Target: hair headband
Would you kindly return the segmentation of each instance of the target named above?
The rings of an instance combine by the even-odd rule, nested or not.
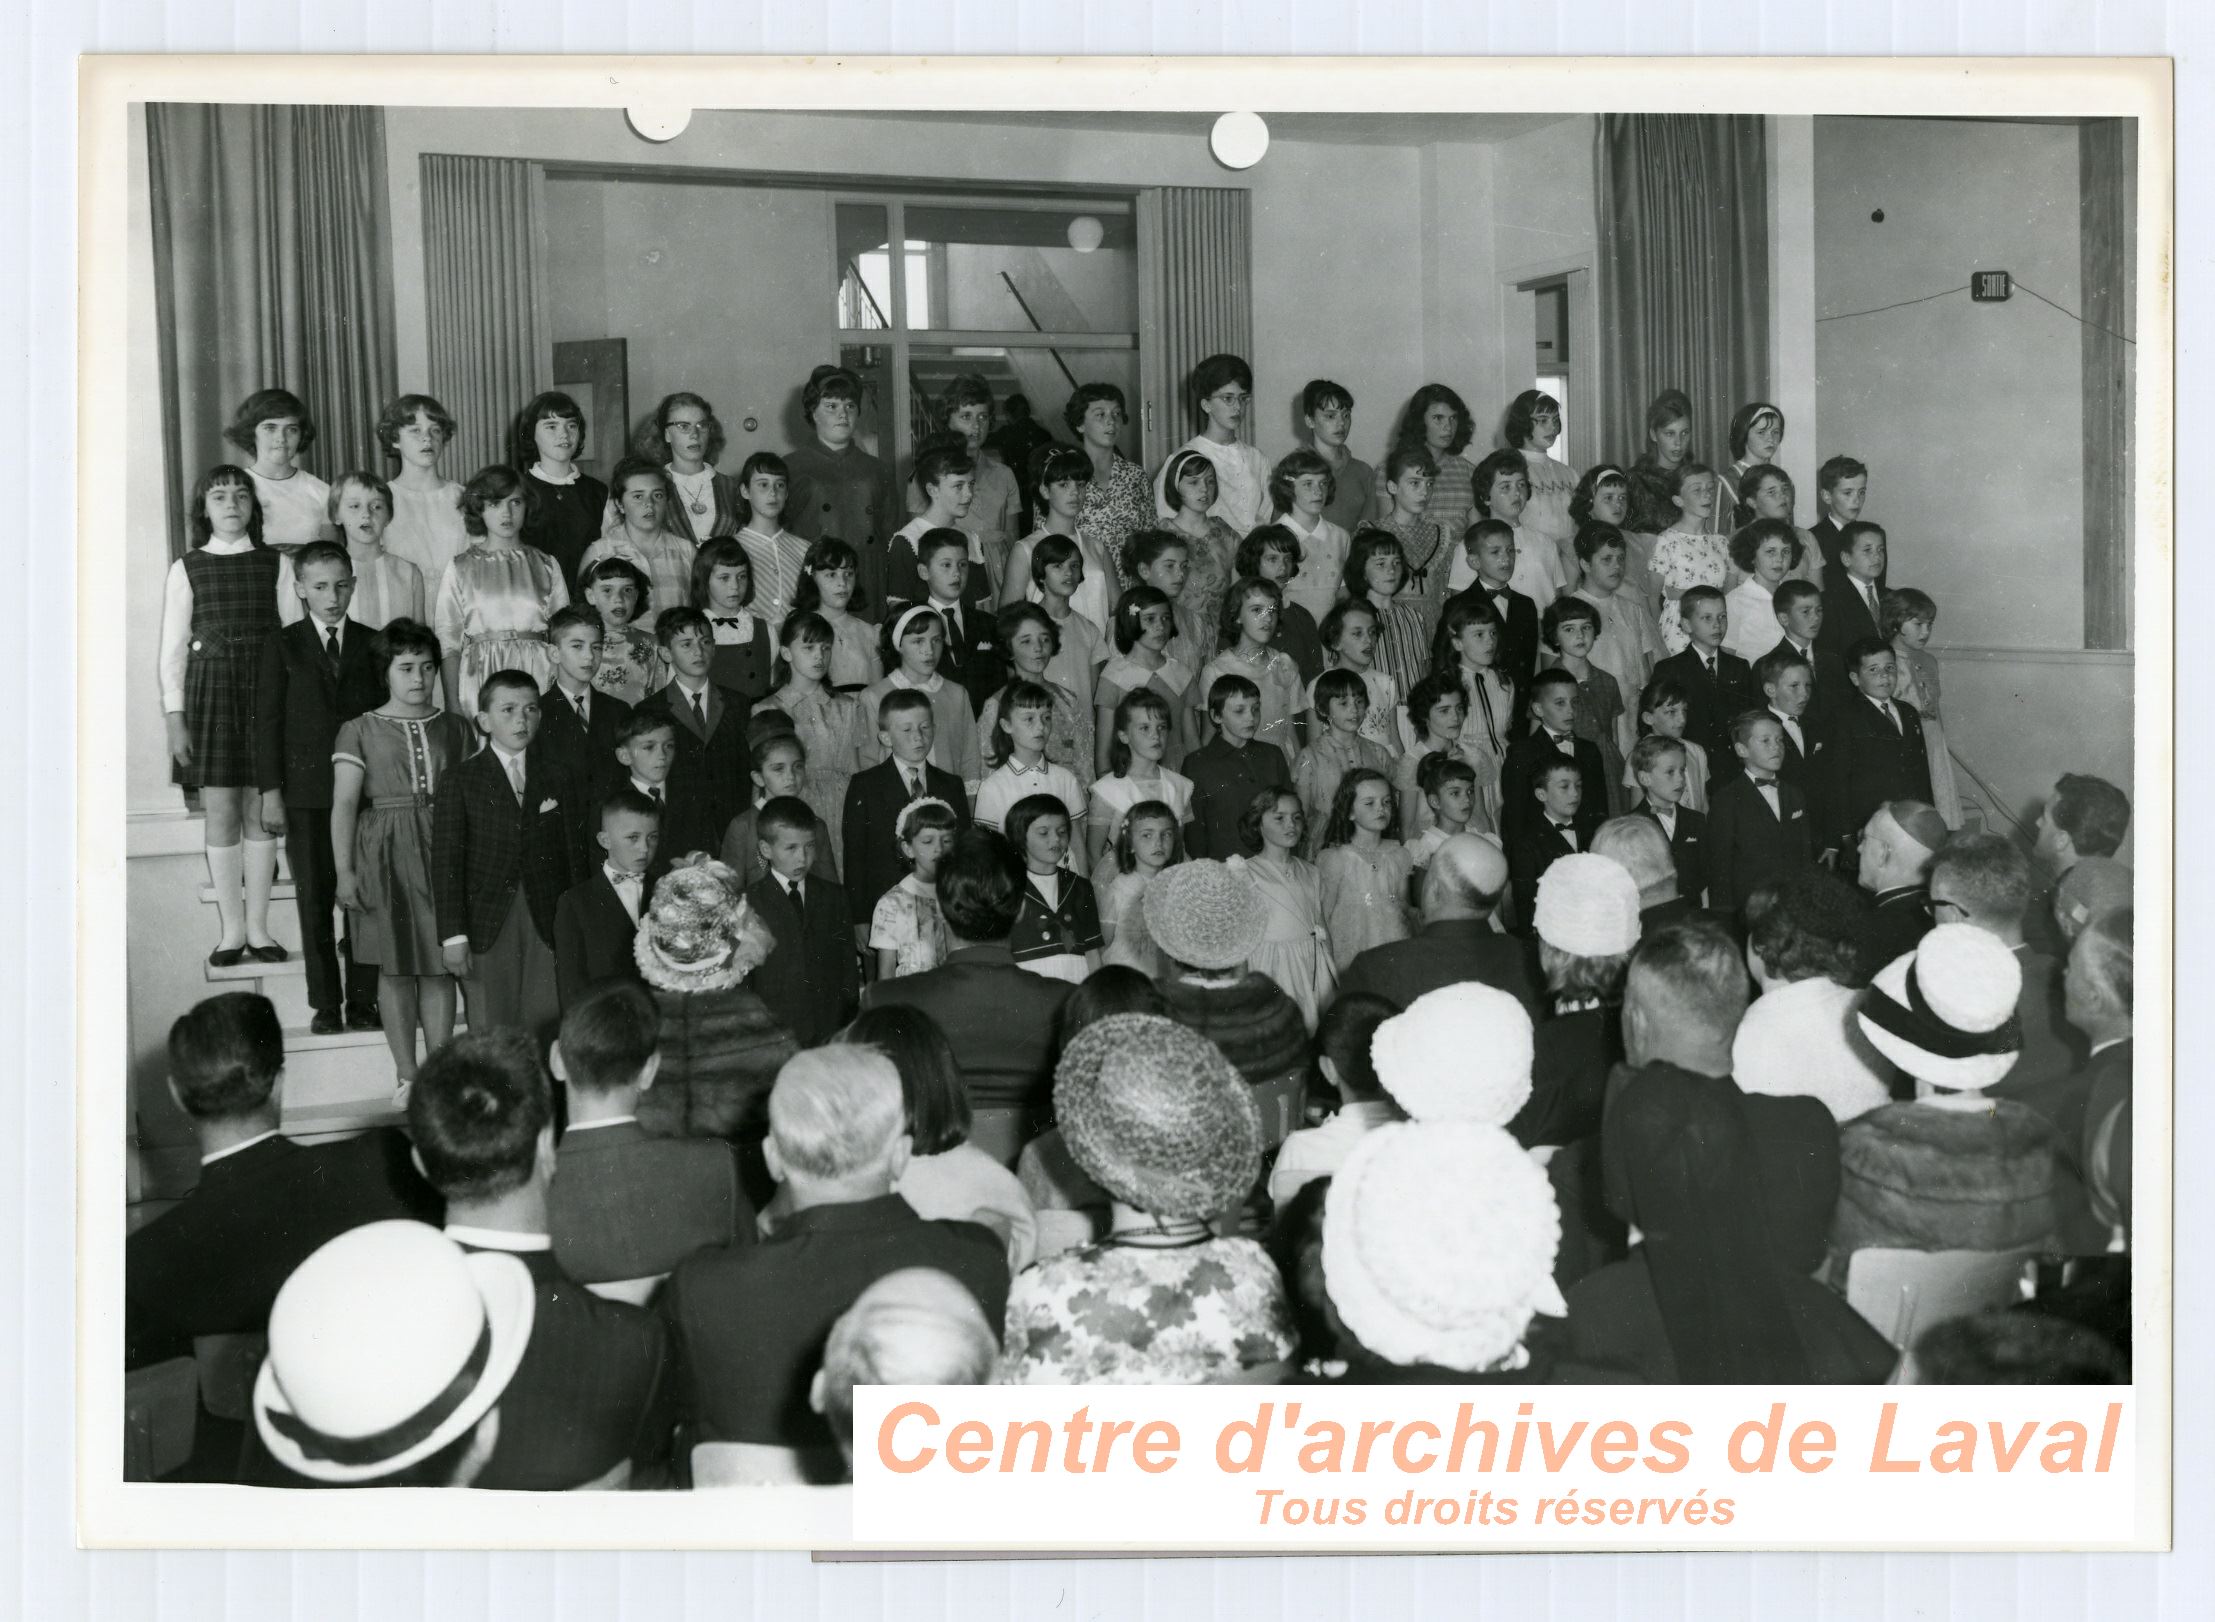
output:
[[[1910,964],[1906,978],[1907,1003],[1902,1003],[1872,984],[1859,1012],[1880,1028],[1921,1051],[1944,1060],[2019,1052],[2022,1046],[2020,1021],[2014,1010],[1990,1032],[1966,1032],[1950,1024],[1932,1010],[1921,990],[1915,964]]]
[[[917,616],[929,615],[944,632],[944,621],[929,604],[916,604],[903,611],[894,622],[892,639],[895,644],[904,639],[907,629]]]
[[[931,796],[924,796],[911,801],[900,810],[895,821],[895,839],[905,841],[908,836],[908,825],[913,815],[925,807],[937,807],[954,816],[953,809],[944,799]]]

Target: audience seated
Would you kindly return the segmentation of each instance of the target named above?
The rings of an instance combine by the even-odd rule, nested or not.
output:
[[[1507,862],[1498,845],[1480,835],[1462,833],[1442,843],[1423,872],[1420,926],[1411,938],[1369,948],[1354,959],[1341,978],[1340,993],[1361,992],[1380,996],[1404,1009],[1427,992],[1448,984],[1474,980],[1506,990],[1518,997],[1535,1018],[1542,1005],[1531,971],[1527,945],[1500,932],[1493,924],[1508,880]]]
[[[1172,969],[1158,984],[1170,1017],[1209,1038],[1233,1064],[1248,1085],[1284,1084],[1296,1088],[1307,1078],[1311,1045],[1300,1007],[1272,978],[1248,967],[1268,928],[1267,908],[1259,886],[1244,868],[1234,869],[1215,859],[1199,858],[1166,868],[1147,885],[1142,902],[1147,929]]]
[[[1841,1134],[1842,1189],[1832,1233],[1832,1279],[1842,1282],[1853,1251],[1866,1248],[2003,1251],[2046,1246],[2058,1236],[2063,1196],[2055,1132],[2042,1115],[2022,1104],[1985,1093],[2015,1064],[2021,1042],[2015,1013],[2021,974],[2014,955],[1990,934],[1969,924],[1945,923],[1933,929],[1914,951],[1879,972],[1856,1016],[1871,1044],[1916,1083],[1913,1101],[1888,1104],[1846,1125]]]
[[[261,1332],[286,1276],[326,1242],[350,1229],[392,1217],[437,1221],[440,1201],[408,1163],[405,1140],[383,1130],[327,1146],[304,1148],[280,1134],[284,1037],[273,1004],[256,993],[225,993],[206,999],[172,1024],[167,1049],[170,1094],[192,1123],[200,1152],[200,1180],[182,1202],[131,1235],[126,1245],[124,1306],[127,1367],[190,1354],[195,1336]]]
[[[1930,805],[1912,801],[1888,801],[1868,817],[1858,844],[1857,881],[1874,902],[1864,917],[1862,944],[1862,972],[1869,977],[1910,950],[1933,925],[1927,886],[1931,863],[1949,835],[1944,821]]]
[[[1609,856],[1580,852],[1558,860],[1539,881],[1535,912],[1540,966],[1552,1001],[1551,1012],[1535,1025],[1531,1099],[1506,1127],[1525,1146],[1575,1144],[1598,1133],[1608,1073],[1623,1056],[1619,1007],[1624,974],[1640,933],[1639,894],[1630,873]]]
[[[700,1251],[680,1266],[665,1286],[660,1307],[672,1331],[678,1367],[677,1396],[686,1443],[727,1440],[761,1447],[763,1479],[833,1481],[842,1473],[829,1428],[807,1399],[831,1327],[871,1283],[904,1267],[932,1267],[953,1275],[976,1297],[988,1323],[1002,1322],[1009,1280],[1002,1238],[974,1223],[925,1220],[894,1190],[912,1155],[898,1074],[891,1060],[864,1047],[835,1045],[800,1052],[785,1063],[769,1096],[768,1170],[786,1190],[791,1214],[762,1242]]]
[[[1296,1194],[1312,1180],[1333,1176],[1355,1144],[1374,1128],[1405,1117],[1381,1086],[1372,1056],[1372,1041],[1377,1028],[1398,1011],[1390,1002],[1371,993],[1340,993],[1324,1014],[1316,1035],[1316,1065],[1324,1081],[1337,1091],[1338,1109],[1320,1124],[1292,1132],[1282,1144],[1269,1175],[1268,1192],[1280,1215]]]
[[[832,1326],[809,1390],[810,1407],[825,1420],[840,1455],[851,1469],[854,1389],[869,1385],[977,1385],[988,1383],[999,1351],[999,1336],[969,1289],[950,1274],[933,1268],[913,1267],[891,1272],[868,1286]]]
[[[2087,1061],[2073,1072],[2018,1095],[2054,1127],[2064,1162],[2083,1180],[2090,1205],[2089,1226],[2073,1229],[2074,1249],[2127,1249],[2131,1180],[2134,965],[2134,911],[2127,906],[2100,913],[2076,936],[2062,981],[2066,1016],[2090,1046]]]
[[[1847,1122],[1890,1101],[1892,1068],[1868,1041],[1855,1018],[1865,980],[1860,968],[1862,919],[1869,903],[1853,887],[1829,872],[1810,869],[1757,890],[1746,904],[1746,963],[1760,992],[1739,1024],[1732,1046],[1732,1075],[1747,1094],[1811,1097],[1821,1102],[1838,1122]]]
[[[1110,1199],[1074,1159],[1058,1125],[1029,1140],[1018,1158],[1018,1177],[1039,1218],[1039,1255],[1051,1255],[1106,1234]],[[1099,1020],[1118,1013],[1145,1013],[1168,1017],[1168,1004],[1153,979],[1131,966],[1110,964],[1095,971],[1073,990],[1062,1006],[1055,1051],[1064,1051],[1076,1034]]]
[[[2064,953],[2090,922],[2107,911],[2132,905],[2134,890],[2134,874],[2130,867],[2111,858],[2085,857],[2074,864],[2067,875],[2055,886],[2051,918],[2060,948]]]
[[[1630,873],[1639,891],[1641,940],[1669,925],[1699,915],[1697,900],[1681,895],[1679,870],[1668,838],[1652,818],[1641,815],[1627,815],[1604,822],[1592,837],[1591,852],[1613,859]]]
[[[2023,1045],[2013,1068],[1988,1090],[1995,1096],[2018,1097],[2067,1075],[2081,1065],[2084,1045],[2063,1018],[2059,960],[2025,942],[2024,922],[2032,888],[2032,864],[2018,844],[2003,835],[1955,833],[1934,859],[1928,885],[1933,918],[1966,923],[1987,931],[2011,950],[2022,973],[2022,990],[2016,1011]]]
[[[2112,862],[2128,831],[2131,809],[2127,794],[2109,782],[2089,774],[2063,773],[2041,810],[2032,855],[2050,876],[2048,888],[2033,898],[2025,923],[2034,943],[2058,958],[2073,935],[2056,933],[2058,889],[2087,861]]]

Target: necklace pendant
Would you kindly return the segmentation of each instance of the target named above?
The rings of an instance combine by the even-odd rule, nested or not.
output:
[[[705,515],[709,509],[703,502],[696,500],[690,504],[690,511],[696,515]]]

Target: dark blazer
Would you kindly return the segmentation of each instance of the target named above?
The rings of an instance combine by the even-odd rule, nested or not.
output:
[[[1847,680],[1842,657],[1819,639],[1810,649],[1802,650],[1812,671],[1811,697],[1807,717],[1821,722],[1839,702],[1859,696]],[[1765,699],[1756,682],[1752,696],[1757,703]]]
[[[1589,848],[1589,836],[1579,827],[1580,839],[1573,846],[1549,817],[1542,814],[1524,824],[1508,839],[1506,851],[1513,897],[1513,922],[1517,928],[1527,932],[1535,927],[1535,901],[1538,882],[1553,862],[1575,851]]]
[[[648,695],[638,707],[671,716],[676,729],[676,755],[668,781],[669,809],[662,830],[661,849],[672,858],[697,850],[715,853],[730,820],[753,804],[752,764],[746,729],[751,702],[710,679],[705,696],[706,728],[703,732],[688,699],[674,681]]]
[[[520,888],[542,938],[552,945],[560,897],[579,877],[576,794],[569,779],[552,767],[535,742],[525,753],[525,793],[519,803],[495,750],[485,747],[456,766],[439,785],[434,799],[432,866],[437,927],[442,940],[466,934],[471,951],[487,951],[497,937]]]
[[[945,647],[939,672],[962,686],[970,697],[973,713],[981,713],[984,703],[1007,684],[1009,669],[1005,649],[998,632],[996,610],[986,596],[975,595],[961,604],[962,632],[957,637],[950,621],[946,624]],[[918,599],[897,597],[887,606],[886,623],[890,624]],[[904,543],[894,543],[895,555]],[[947,611],[939,609],[943,621]]]
[[[1482,597],[1498,612],[1504,596],[1506,607],[1495,667],[1516,682],[1518,712],[1536,668],[1541,645],[1539,607],[1525,594],[1509,589],[1497,594],[1479,582],[1448,598],[1440,610],[1439,625],[1458,603]],[[1635,696],[1626,694],[1626,703]]]
[[[1829,756],[1821,804],[1828,820],[1826,846],[1855,841],[1870,816],[1886,802],[1903,799],[1930,803],[1931,784],[1921,719],[1913,704],[1892,700],[1901,724],[1897,732],[1873,703],[1857,694],[1831,712],[1825,753]]]
[[[667,1274],[694,1251],[711,1246],[752,1243],[755,1214],[740,1185],[738,1157],[729,1143],[710,1138],[650,1136],[634,1121],[570,1130],[560,1141],[558,1169],[549,1192],[549,1222],[556,1258],[571,1277],[589,1284]]]
[[[1506,749],[1501,769],[1501,830],[1506,847],[1512,852],[1516,836],[1546,819],[1535,796],[1539,769],[1557,759],[1566,759],[1545,728],[1535,727],[1512,738]],[[1572,734],[1575,761],[1584,790],[1574,824],[1580,835],[1580,847],[1588,847],[1590,836],[1607,818],[1608,784],[1603,758],[1596,744]]]
[[[1881,636],[1879,623],[1861,594],[1852,583],[1841,566],[1835,573],[1827,569],[1823,592],[1824,614],[1818,645],[1843,661],[1848,651],[1859,640]]]
[[[256,693],[255,764],[256,787],[281,790],[289,807],[330,809],[334,799],[332,747],[341,724],[383,703],[387,691],[373,652],[374,629],[350,618],[342,626],[340,664],[335,674],[324,651],[322,626],[305,619],[271,633],[262,646]]]
[[[1669,836],[1671,853],[1677,870],[1679,895],[1697,905],[1708,882],[1707,863],[1708,837],[1707,816],[1702,813],[1680,805],[1675,814],[1675,831]],[[1660,820],[1647,802],[1641,801],[1635,812],[1660,827]]]
[[[1291,787],[1290,769],[1283,751],[1272,744],[1253,742],[1235,749],[1219,735],[1186,756],[1180,769],[1193,783],[1192,814],[1186,848],[1189,856],[1223,860],[1245,853],[1238,825],[1253,796],[1265,789]]]
[[[1890,890],[1876,897],[1863,916],[1860,940],[1862,965],[1865,975],[1873,977],[1877,971],[1913,949],[1935,925],[1926,888],[1918,886]]]
[[[1752,682],[1750,665],[1740,657],[1717,648],[1715,652],[1715,673],[1711,676],[1695,648],[1690,646],[1655,663],[1653,677],[1671,676],[1689,693],[1685,735],[1708,752],[1711,776],[1719,779],[1737,770],[1728,725],[1734,716],[1762,704],[1761,694]]]
[[[1743,772],[1727,779],[1711,792],[1707,834],[1707,889],[1710,908],[1733,916],[1755,888],[1813,863],[1815,849],[1814,832],[1804,797],[1786,781],[1777,783],[1780,813],[1772,813],[1763,794]]]
[[[889,758],[854,774],[848,785],[843,811],[841,876],[855,920],[867,924],[880,897],[907,875],[908,866],[900,854],[895,832],[896,822],[909,797],[897,762]],[[967,822],[970,808],[959,777],[927,762],[924,768],[927,794],[952,805],[960,822]]]
[[[560,1491],[595,1481],[628,1460],[633,1465],[633,1485],[657,1485],[669,1458],[673,1419],[667,1329],[659,1318],[642,1308],[595,1296],[564,1270],[550,1250],[514,1252],[530,1271],[535,1292],[533,1326],[520,1363],[500,1399],[498,1434],[491,1460],[473,1486],[489,1489]]]
[[[125,1317],[127,1363],[132,1366],[189,1353],[194,1336],[262,1331],[277,1291],[295,1268],[330,1238],[372,1221],[404,1218],[437,1223],[444,1205],[410,1164],[408,1143],[397,1131],[379,1130],[312,1149],[278,1135],[202,1167],[197,1185],[179,1204],[131,1235],[126,1242]]]
[[[2017,1062],[2002,1080],[1986,1090],[1992,1096],[2013,1097],[2041,1088],[2083,1066],[2088,1048],[2083,1036],[2066,1022],[2063,1014],[2062,965],[2057,959],[2025,943],[2012,948],[2023,977],[2017,1010],[2023,1043]]]
[[[562,894],[557,905],[554,937],[559,1001],[565,1009],[595,983],[607,979],[641,980],[634,949],[637,928],[602,867],[596,867],[589,876]],[[651,894],[651,884],[642,884],[641,906]]]
[[[592,802],[583,820],[590,834],[597,832],[597,802],[628,781],[628,772],[613,755],[621,727],[633,708],[619,697],[593,690],[588,699],[589,726],[580,722],[567,695],[554,686],[541,699],[541,726],[535,743],[549,758],[571,775]]]
[[[712,474],[710,483],[714,496],[714,511],[707,515],[694,515],[672,481],[669,486],[668,527],[696,544],[712,539],[736,536],[744,525],[748,510],[740,483],[735,476],[718,470]]]
[[[862,996],[863,1007],[910,1006],[930,1014],[946,1034],[965,1079],[974,1108],[1027,1107],[1041,1111],[1050,1103],[1061,1005],[1074,988],[1067,982],[1032,973],[1016,966],[1006,942],[957,947],[936,970],[875,981]]]
[[[767,874],[747,888],[746,899],[774,934],[777,943],[749,980],[775,1017],[790,1030],[803,1048],[824,1043],[853,1016],[860,990],[852,917],[841,885],[810,875],[805,878],[802,891],[804,913],[796,908],[782,881]]]
[[[1807,744],[1804,750],[1782,726],[1784,755],[1778,774],[1783,781],[1800,790],[1807,799],[1820,831],[1824,820],[1819,813],[1820,774],[1828,769],[1828,738],[1826,724],[1814,714],[1812,703],[1808,712],[1795,722]]]
[[[1608,1074],[1624,1056],[1620,1008],[1607,1006],[1550,1014],[1535,1025],[1531,1096],[1505,1127],[1524,1146],[1571,1144],[1599,1133]]]
[[[1831,581],[1844,579],[1843,530],[1833,521],[1827,511],[1823,511],[1811,529],[1820,550],[1824,565],[1823,584],[1827,586]],[[1878,585],[1880,593],[1888,586],[1888,563],[1887,569],[1879,574]]]
[[[1458,918],[1425,921],[1410,938],[1372,947],[1358,954],[1340,978],[1339,993],[1360,992],[1381,997],[1403,1010],[1428,991],[1469,981],[1484,984],[1517,996],[1536,1023],[1545,1011],[1526,944],[1491,927],[1490,921]]]

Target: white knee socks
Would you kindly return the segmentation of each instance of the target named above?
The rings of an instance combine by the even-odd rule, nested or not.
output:
[[[248,839],[242,841],[244,880],[245,911],[244,926],[249,945],[264,946],[274,944],[268,928],[268,912],[276,873],[279,845],[274,839]]]
[[[221,928],[220,950],[231,950],[243,946],[246,938],[242,882],[244,854],[239,843],[226,846],[206,846],[205,855]]]

